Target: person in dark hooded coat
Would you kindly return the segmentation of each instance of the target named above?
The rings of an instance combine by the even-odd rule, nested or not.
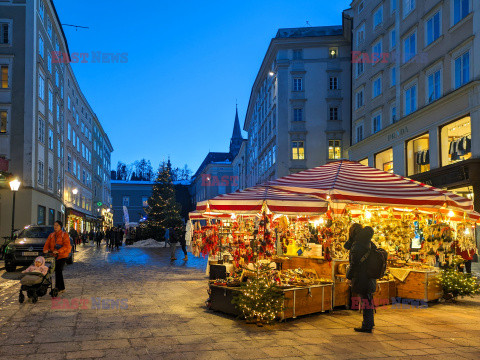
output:
[[[371,241],[375,231],[369,226],[363,228],[358,224],[353,224],[350,230],[350,236],[348,240],[344,245],[345,249],[350,250],[349,258],[350,266],[349,270],[347,274],[347,279],[351,280],[352,291],[361,297],[361,304],[363,308],[363,322],[361,327],[353,330],[360,332],[366,332],[371,333],[374,326],[374,310],[373,295],[376,290],[376,279],[369,278],[367,272],[367,263],[364,257],[369,251],[376,249],[376,245]]]

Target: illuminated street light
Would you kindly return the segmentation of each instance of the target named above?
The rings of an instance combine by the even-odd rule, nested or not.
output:
[[[73,194],[76,195],[78,194],[78,189],[76,188],[75,187],[72,191]]]
[[[11,235],[11,239],[13,242],[14,226],[15,206],[15,197],[16,193],[19,189],[21,182],[17,179],[15,177],[15,179],[9,182],[10,187],[12,192],[13,192],[13,196],[12,213]]]

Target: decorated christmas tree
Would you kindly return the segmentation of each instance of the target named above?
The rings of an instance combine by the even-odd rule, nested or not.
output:
[[[458,258],[453,260],[452,265],[443,270],[440,280],[444,293],[444,298],[446,299],[455,300],[458,296],[462,297],[467,296],[472,296],[480,293],[480,285],[476,277],[474,277],[469,274],[465,274],[457,270],[457,265],[464,261]]]
[[[234,298],[234,302],[237,307],[243,314],[247,322],[255,322],[259,325],[272,322],[284,309],[284,294],[277,285],[272,274],[272,269],[266,264],[256,263],[256,276],[251,277],[246,283],[242,285],[241,290],[238,295]]]
[[[160,166],[158,172],[153,188],[152,194],[147,202],[148,205],[146,209],[147,218],[145,222],[146,231],[150,237],[160,240],[164,239],[165,229],[170,228],[179,229],[183,225],[182,220],[180,215],[181,207],[176,201],[174,184],[172,178],[172,172],[170,160],[167,163],[163,162]]]

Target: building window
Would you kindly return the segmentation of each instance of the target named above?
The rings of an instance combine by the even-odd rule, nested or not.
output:
[[[363,59],[359,59],[359,62],[356,63],[356,69],[357,77],[361,75],[362,73],[363,75],[364,70],[364,66]]]
[[[356,93],[356,110],[364,105],[364,95],[363,90],[361,90]]]
[[[393,173],[393,149],[391,148],[375,155],[375,166],[377,169],[392,173]]]
[[[44,165],[43,161],[39,160],[38,163],[38,183],[43,185],[44,183]]]
[[[415,0],[403,0],[403,16],[404,18],[409,14],[415,9]]]
[[[292,159],[295,160],[301,160],[305,159],[304,148],[304,142],[302,141],[293,141],[292,144]]]
[[[454,63],[455,71],[455,88],[458,88],[467,83],[470,79],[469,72],[470,74],[469,56],[469,52],[467,52],[455,59]]]
[[[390,31],[390,49],[394,49],[396,46],[396,33],[395,29],[394,29]]]
[[[338,77],[331,76],[329,79],[329,89],[332,90],[337,90],[338,88]]]
[[[38,50],[41,57],[44,58],[44,41],[42,37],[42,36],[39,35],[39,48]]]
[[[49,88],[48,93],[48,103],[49,111],[53,113],[53,92],[51,88]]]
[[[5,110],[0,110],[0,133],[6,133],[7,131],[7,130],[8,112]]]
[[[365,24],[362,24],[357,31],[357,46],[364,42],[365,38]]]
[[[70,96],[67,96],[67,107],[70,111],[71,109],[71,100]]]
[[[44,206],[38,205],[37,212],[37,224],[40,225],[45,225],[46,217],[46,209]]]
[[[359,14],[363,11],[364,7],[364,1],[361,1],[358,6],[358,14]]]
[[[391,123],[394,124],[397,120],[397,109],[395,105],[392,105],[391,108]]]
[[[0,86],[4,89],[9,88],[9,67],[6,65],[1,65],[1,82]]]
[[[75,148],[76,144],[76,135],[75,130],[72,129],[72,144]]]
[[[430,103],[440,98],[441,94],[441,72],[442,71],[438,70],[428,76],[428,81],[427,79],[428,87],[428,103]]]
[[[301,49],[294,49],[293,52],[293,60],[299,60],[303,59],[303,50]]]
[[[338,107],[330,107],[329,110],[329,120],[338,120]]]
[[[45,99],[45,80],[42,74],[39,74],[38,79],[38,95],[40,99],[44,101]]]
[[[53,169],[49,167],[48,170],[48,189],[53,190]]]
[[[59,137],[57,140],[57,155],[60,159],[62,157],[61,148],[61,141]]]
[[[427,20],[426,39],[426,44],[427,46],[432,43],[437,39],[440,37],[441,26],[440,25],[440,12],[437,12],[431,17]]]
[[[392,13],[396,11],[397,7],[397,0],[391,0],[390,5],[391,3],[390,8],[390,12]]]
[[[76,177],[76,168],[77,170],[76,164],[76,160],[74,157],[73,162],[73,173]]]
[[[50,150],[53,150],[54,144],[53,134],[53,130],[51,129],[49,129],[48,132],[48,146]]]
[[[464,18],[469,14],[470,10],[470,0],[453,0],[453,17],[454,25]]]
[[[303,108],[295,108],[294,111],[294,121],[302,121],[304,120],[303,115]]]
[[[43,143],[45,143],[45,120],[44,122],[43,118],[39,117],[38,122],[38,140]]]
[[[0,44],[10,44],[9,31],[9,23],[0,23]]]
[[[466,117],[451,123],[441,128],[441,144],[442,166],[445,166],[453,163],[471,158],[471,120],[470,116],[466,116]]]
[[[341,149],[341,140],[329,140],[328,154],[328,158],[331,159],[340,159],[341,157],[342,150]]]
[[[364,105],[364,97],[363,90],[361,90],[356,93],[356,110]]]
[[[372,46],[372,60],[374,63],[378,63],[382,58],[382,40],[380,40]]]
[[[390,70],[390,82],[392,87],[396,85],[396,67],[392,67]]]
[[[407,142],[406,146],[407,152],[407,172],[409,176],[425,172],[430,170],[429,149],[429,137],[428,133],[418,137]]]
[[[416,56],[416,32],[414,32],[408,36],[404,41],[404,61],[405,63],[409,61]]]
[[[52,38],[52,24],[49,17],[47,15],[47,32],[50,38],[51,40]]]
[[[375,12],[373,18],[373,27],[374,29],[381,25],[383,21],[383,6],[382,4]]]
[[[376,133],[381,130],[381,128],[382,116],[380,112],[374,115],[372,119],[372,125],[373,133]]]
[[[364,136],[363,135],[363,124],[358,124],[356,127],[356,141],[357,143],[363,140]]]
[[[123,199],[123,206],[127,206],[128,208],[129,204],[129,198],[128,196],[124,196]]]
[[[374,98],[378,96],[382,93],[382,80],[381,76],[377,78],[373,81],[373,91],[372,98]]]
[[[52,72],[52,59],[50,54],[48,51],[47,56],[47,62],[48,70],[51,74]]]
[[[405,115],[408,115],[413,112],[416,111],[417,107],[417,86],[416,84],[408,88],[405,92]]]
[[[303,83],[302,78],[294,78],[293,81],[293,91],[303,91]]]

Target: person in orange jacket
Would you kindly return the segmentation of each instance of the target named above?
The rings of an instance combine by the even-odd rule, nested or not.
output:
[[[63,276],[63,269],[65,265],[67,259],[71,251],[71,246],[70,239],[68,233],[61,230],[63,225],[61,221],[56,221],[54,224],[54,232],[49,235],[43,249],[44,253],[52,252],[56,259],[55,266],[55,278],[56,288],[58,289],[59,293],[63,293],[65,290],[65,286]]]

